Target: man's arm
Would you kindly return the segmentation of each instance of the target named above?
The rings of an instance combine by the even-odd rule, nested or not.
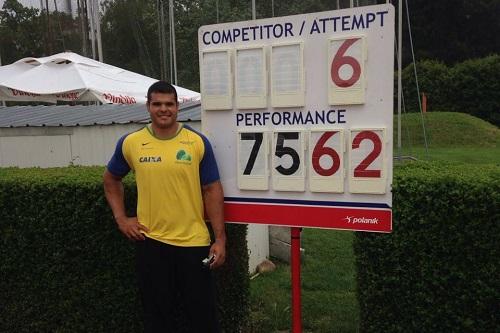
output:
[[[225,246],[226,244],[226,238],[224,216],[224,199],[223,190],[221,182],[218,180],[202,187],[203,196],[206,212],[211,223],[215,236],[215,240],[210,249],[210,255],[215,255],[215,259],[210,267],[215,268],[220,266],[224,263],[226,254]]]
[[[106,170],[103,176],[103,180],[105,195],[119,229],[129,240],[145,240],[141,230],[148,232],[147,228],[138,222],[137,217],[127,217],[126,215],[124,201],[124,189],[122,181],[122,178],[114,175],[106,169]]]

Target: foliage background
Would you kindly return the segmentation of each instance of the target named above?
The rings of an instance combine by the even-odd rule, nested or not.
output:
[[[442,1],[408,0],[414,48],[417,60],[438,60],[449,65],[469,59],[483,57],[500,52],[500,19],[500,0],[486,0],[466,1],[458,0]],[[102,4],[103,15],[101,27],[105,62],[120,67],[160,79],[160,61],[158,33],[158,11],[157,0],[105,0]],[[47,38],[47,18],[36,10],[22,7],[16,0],[6,0],[0,14],[0,54],[4,65],[28,56],[43,56],[67,50],[82,53],[81,17],[73,18],[61,13],[51,13],[52,38]],[[175,20],[178,78],[178,85],[199,91],[197,35],[198,28],[203,25],[217,23],[216,7],[218,3],[220,23],[251,19],[251,2],[247,0],[176,0],[175,5]],[[257,18],[292,15],[337,9],[337,1],[325,0],[256,0],[256,10]],[[404,7],[403,66],[412,62],[406,12]],[[360,6],[387,2],[384,0],[355,0]],[[340,8],[349,7],[350,0],[339,0]],[[165,8],[168,12],[168,1],[164,0]]]
[[[484,58],[472,59],[449,66],[440,61],[432,60],[426,60],[417,62],[418,81],[420,93],[425,93],[427,97],[427,111],[449,111],[467,113],[496,125],[500,127],[500,55],[492,55]],[[402,77],[405,100],[405,110],[409,112],[419,112],[419,107],[417,89],[414,73],[414,65],[410,64],[403,70]]]

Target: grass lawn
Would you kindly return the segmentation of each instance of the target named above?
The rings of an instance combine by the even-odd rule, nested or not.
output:
[[[474,148],[470,147],[460,148],[429,148],[428,152],[426,152],[425,148],[419,147],[408,149],[402,149],[402,155],[415,157],[419,160],[442,161],[452,161],[464,163],[479,164],[500,164],[500,146],[496,148],[486,148],[480,147]],[[394,153],[395,157],[398,154],[396,147]]]
[[[306,250],[301,272],[302,288],[302,308],[303,328],[304,332],[357,332],[359,312],[355,291],[355,270],[352,246],[353,232],[343,231],[312,229],[304,229],[302,233],[302,245]],[[277,271],[261,275],[251,281],[251,312],[252,332],[275,332],[288,331],[291,326],[291,280],[290,265],[277,262]]]
[[[492,124],[464,113],[444,112],[433,112],[422,115],[415,113],[402,115],[402,155],[411,156],[420,160],[443,161],[451,161],[465,163],[482,164],[487,163],[500,164],[500,130]],[[397,117],[394,121],[394,136],[393,140],[394,156],[398,156],[397,141]],[[425,123],[428,151],[425,150],[425,143],[422,126],[422,121]]]
[[[500,130],[495,126],[478,118],[463,113],[449,112],[430,112],[423,115],[412,113],[402,115],[401,137],[402,141],[402,147],[411,149],[418,147],[425,147],[425,142],[423,133],[422,120],[424,122],[428,148],[498,148],[500,144]],[[393,130],[393,145],[396,153],[397,141],[397,117],[394,117]]]

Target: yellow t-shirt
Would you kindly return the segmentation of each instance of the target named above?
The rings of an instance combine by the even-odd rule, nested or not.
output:
[[[148,126],[136,132],[126,135],[119,140],[114,154],[107,167],[112,174],[119,176],[124,176],[132,169],[135,173],[138,194],[137,209],[137,215],[139,222],[147,227],[149,231],[146,236],[165,243],[178,246],[205,246],[210,244],[210,237],[204,219],[204,210],[201,187],[219,179],[218,170],[211,146],[206,137],[189,127],[183,125],[175,137],[163,140],[155,137]]]

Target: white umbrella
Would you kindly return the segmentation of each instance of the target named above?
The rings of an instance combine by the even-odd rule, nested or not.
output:
[[[71,52],[65,52],[47,57],[39,58],[25,58],[5,66],[0,66],[0,100],[11,101],[42,101],[54,103],[58,101],[99,101],[103,103],[124,104],[146,103],[147,88],[158,80],[87,58]],[[179,102],[200,100],[201,96],[198,92],[175,86],[178,96]]]

